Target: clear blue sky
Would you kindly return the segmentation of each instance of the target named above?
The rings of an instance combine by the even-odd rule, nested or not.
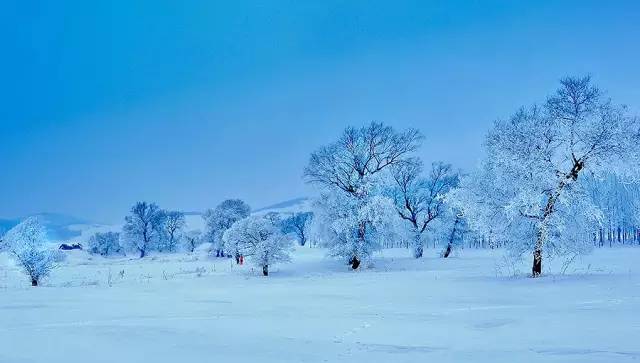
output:
[[[361,125],[375,119],[399,127],[419,127],[427,138],[421,154],[426,161],[443,160],[467,169],[473,166],[480,154],[483,134],[495,118],[506,116],[520,105],[542,100],[565,74],[589,74],[619,102],[640,107],[640,2],[636,1],[155,1],[8,1],[0,6],[0,80],[0,217],[14,217],[42,211],[66,213],[106,222],[119,221],[135,200],[152,200],[167,208],[202,211],[228,197],[241,197],[256,207],[312,193],[300,178],[310,151],[334,139],[346,125]]]

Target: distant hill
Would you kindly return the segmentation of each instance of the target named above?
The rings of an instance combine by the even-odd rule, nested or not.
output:
[[[39,213],[31,216],[37,217],[46,229],[48,238],[53,241],[59,241],[72,239],[81,236],[84,230],[98,225],[88,220],[68,215],[56,213]],[[31,215],[19,218],[13,219],[0,219],[0,232],[4,233]]]
[[[253,211],[253,213],[258,214],[263,214],[271,212],[275,212],[287,214],[287,213],[304,212],[311,210],[311,200],[306,197],[297,198],[285,201],[268,206]]]
[[[64,214],[56,213],[40,213],[33,216],[38,217],[47,230],[48,238],[52,241],[70,241],[85,242],[94,232],[115,231],[119,231],[122,225],[106,225],[97,223],[81,218]],[[288,200],[254,210],[253,214],[265,214],[271,212],[276,212],[285,214],[289,214],[297,212],[305,212],[311,210],[311,200],[305,197],[301,197]],[[198,229],[204,231],[205,225],[202,216],[203,212],[193,211],[188,211],[183,213],[185,213],[188,230]],[[0,235],[12,228],[28,216],[12,219],[0,219]]]

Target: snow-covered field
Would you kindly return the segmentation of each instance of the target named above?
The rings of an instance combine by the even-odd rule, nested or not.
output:
[[[504,265],[499,251],[465,250],[448,260],[436,258],[437,251],[427,250],[427,259],[413,260],[407,250],[386,250],[376,258],[374,267],[353,273],[342,263],[326,258],[322,249],[297,248],[292,263],[275,267],[268,278],[261,277],[250,265],[236,266],[228,259],[208,259],[205,254],[154,256],[141,260],[91,258],[75,250],[41,287],[32,288],[5,256],[0,257],[0,363],[47,362],[155,362],[582,362],[631,362],[640,360],[640,248],[602,249],[572,264],[562,276],[559,264],[541,279],[508,276],[513,267]]]

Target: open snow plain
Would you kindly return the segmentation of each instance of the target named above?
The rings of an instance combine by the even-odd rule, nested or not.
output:
[[[439,259],[435,250],[428,250],[424,259],[413,260],[406,249],[386,250],[375,259],[373,267],[354,273],[338,261],[326,258],[323,249],[297,248],[292,263],[275,267],[266,279],[249,265],[235,266],[230,259],[208,258],[205,253],[150,256],[142,260],[126,258],[107,259],[88,256],[75,250],[41,287],[33,288],[5,256],[0,257],[0,363],[176,362],[582,362],[640,362],[640,248],[601,249],[575,262],[562,275],[559,260],[543,278],[531,279],[524,276],[529,261],[522,265],[520,276],[512,277],[514,267],[503,262],[500,251],[464,250],[449,259]]]

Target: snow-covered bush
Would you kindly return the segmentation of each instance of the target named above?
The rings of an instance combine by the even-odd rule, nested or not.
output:
[[[184,236],[182,240],[184,247],[187,252],[194,252],[198,246],[203,243],[203,238],[201,230],[191,230],[184,234]]]
[[[104,256],[121,255],[125,253],[120,243],[120,234],[116,232],[107,232],[103,233],[99,232],[89,238],[88,245],[88,253]]]
[[[37,218],[33,217],[29,217],[9,231],[4,237],[9,250],[14,257],[16,262],[30,279],[32,286],[38,286],[42,279],[48,276],[55,265],[54,257],[52,251],[45,248],[47,240],[45,228],[39,222]]]
[[[67,258],[67,254],[63,251],[58,249],[59,250],[51,250],[51,257],[53,262],[57,264],[60,263],[64,262]]]
[[[228,199],[219,204],[215,209],[209,209],[204,213],[203,218],[206,224],[206,229],[203,237],[205,241],[211,243],[216,253],[216,257],[220,257],[224,255],[223,244],[223,235],[226,230],[232,226],[235,222],[240,220],[249,216],[251,210],[248,204],[241,200],[237,199]]]
[[[280,229],[276,226],[268,219],[262,216],[250,216],[234,223],[230,228],[226,230],[223,236],[224,246],[225,250],[240,254],[249,257],[250,261],[257,266],[262,268],[263,276],[268,276],[270,266],[280,262],[286,262],[290,261],[290,253],[292,249],[292,240],[291,236],[283,234]]]

